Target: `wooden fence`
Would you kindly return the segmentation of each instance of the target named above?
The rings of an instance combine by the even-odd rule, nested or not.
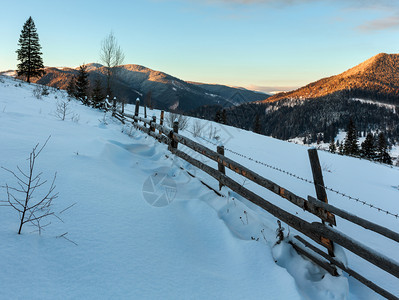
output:
[[[135,127],[155,138],[160,142],[168,145],[168,149],[174,154],[218,180],[220,188],[226,186],[243,197],[262,208],[280,220],[320,245],[326,248],[329,253],[326,253],[299,235],[294,236],[290,243],[296,251],[314,262],[334,276],[338,276],[337,267],[381,295],[389,299],[399,299],[398,297],[374,283],[336,259],[334,255],[334,243],[343,247],[381,269],[399,279],[399,263],[382,254],[375,251],[332,227],[336,225],[335,216],[338,216],[364,228],[377,233],[395,242],[399,242],[399,234],[389,229],[347,212],[328,203],[319,160],[316,148],[308,150],[316,191],[317,199],[310,196],[305,199],[229,158],[224,155],[224,149],[221,145],[214,151],[178,133],[178,123],[174,121],[173,130],[163,125],[164,112],[162,110],[160,124],[156,123],[155,116],[150,119],[139,117],[139,101],[137,101],[134,115],[114,111],[113,115],[122,122],[130,120]],[[225,170],[227,168],[289,201],[306,211],[315,215],[320,218],[321,222],[309,222],[284,210],[249,190],[226,175]],[[177,147],[179,143],[218,163],[218,169],[213,168],[194,158]]]

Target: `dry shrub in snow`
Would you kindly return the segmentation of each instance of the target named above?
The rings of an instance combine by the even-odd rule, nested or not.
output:
[[[18,234],[20,234],[24,224],[28,223],[36,228],[39,233],[47,226],[52,223],[46,221],[45,224],[40,223],[48,218],[48,217],[53,216],[58,218],[52,210],[52,201],[58,197],[58,193],[55,193],[55,188],[56,172],[48,189],[42,189],[47,182],[47,180],[42,181],[42,172],[37,173],[35,169],[36,160],[46,145],[50,137],[46,141],[43,146],[39,148],[39,143],[34,147],[30,154],[28,159],[29,165],[26,171],[17,166],[17,171],[13,171],[3,167],[2,168],[13,176],[16,181],[15,185],[11,186],[7,184],[2,188],[6,188],[7,200],[2,200],[3,206],[10,206],[18,212],[19,216],[19,225]]]
[[[201,125],[201,121],[197,120],[195,120],[192,126],[192,130],[194,137],[202,136],[203,128],[202,123]]]
[[[173,124],[175,120],[177,120],[179,124],[179,130],[185,130],[188,126],[188,121],[189,121],[188,117],[180,114],[172,113],[168,112],[170,113],[167,113],[165,120],[167,126],[171,128],[173,128]]]
[[[63,99],[58,101],[57,101],[56,105],[55,116],[59,119],[63,121],[71,114],[72,114],[72,111],[71,111],[69,106],[70,104],[68,100]]]
[[[32,92],[34,97],[36,97],[38,99],[42,99],[42,96],[46,96],[49,95],[49,87],[44,85],[37,84],[33,90]]]
[[[56,109],[54,113],[54,116],[59,119],[63,121],[69,118],[74,122],[77,123],[79,122],[80,118],[79,114],[74,113],[71,109],[70,106],[70,101],[64,98],[59,100],[58,100],[56,104]]]

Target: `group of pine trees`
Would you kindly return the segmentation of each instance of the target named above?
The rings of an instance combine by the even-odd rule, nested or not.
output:
[[[17,67],[17,75],[26,78],[26,81],[30,83],[31,78],[43,76],[45,74],[40,43],[35,24],[32,18],[30,16],[23,26],[18,43],[19,49],[16,51],[20,62]],[[96,108],[103,108],[105,104],[105,97],[100,79],[98,77],[94,82],[94,86],[92,87],[90,93],[90,85],[88,77],[87,65],[80,65],[77,75],[73,76],[68,85],[67,90],[68,95],[81,101],[85,105],[90,105]]]
[[[104,108],[105,104],[105,97],[100,79],[98,78],[94,80],[94,85],[90,92],[90,83],[89,83],[87,67],[86,65],[81,65],[78,70],[78,74],[74,75],[69,82],[67,88],[67,92],[70,97],[75,98],[81,101],[84,105],[91,106],[95,108]]]
[[[214,121],[219,123],[222,124],[227,124],[227,120],[226,111],[225,109],[220,109],[222,110],[218,110],[215,115]]]
[[[385,136],[383,132],[380,132],[377,136],[370,132],[369,132],[364,140],[359,147],[358,134],[356,128],[352,119],[350,120],[347,127],[347,132],[346,137],[344,142],[339,143],[339,141],[335,142],[333,138],[329,147],[330,152],[334,153],[338,152],[339,154],[352,156],[359,157],[392,165],[392,159],[389,154],[387,141]]]
[[[392,160],[388,152],[388,147],[385,135],[381,132],[375,137],[370,131],[359,148],[358,133],[352,119],[350,119],[347,129],[347,135],[343,143],[335,143],[334,138],[337,132],[338,122],[335,122],[335,127],[326,128],[322,136],[315,135],[311,138],[318,142],[331,136],[332,141],[329,148],[331,152],[337,152],[344,155],[356,156],[388,164],[392,164]],[[33,19],[29,17],[22,29],[18,43],[19,49],[16,51],[20,62],[17,72],[18,76],[24,76],[29,83],[32,77],[39,77],[44,75],[44,68],[40,43],[36,28]],[[77,73],[70,81],[67,88],[68,95],[82,101],[83,104],[97,108],[104,108],[106,101],[102,88],[101,82],[98,77],[95,81],[90,93],[90,86],[88,76],[87,65],[81,65]],[[123,53],[115,41],[115,38],[112,33],[103,41],[102,50],[102,58],[106,63],[109,73],[107,79],[107,91],[110,91],[110,81],[115,68],[118,64],[122,62],[124,57]],[[267,134],[276,136],[270,132],[265,132],[261,125],[260,113],[258,112],[253,122],[252,129],[255,133]],[[227,111],[224,109],[217,109],[214,120],[223,124],[229,124]],[[281,126],[281,118],[277,118],[277,126],[267,128],[281,129],[280,138],[287,139],[291,135],[287,129],[287,125]],[[238,124],[246,118],[234,118],[234,124],[231,125],[242,127]],[[287,108],[284,106],[275,111],[280,112]],[[117,106],[115,97],[113,103],[114,108]],[[243,115],[251,116],[253,114],[247,114],[243,113]],[[271,116],[269,113],[269,122]]]

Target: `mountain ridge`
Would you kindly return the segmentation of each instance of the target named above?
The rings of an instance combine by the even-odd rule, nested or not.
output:
[[[385,102],[399,104],[399,54],[394,54],[380,53],[372,57],[340,74],[320,79],[296,90],[288,92],[279,93],[259,102],[262,103],[279,101],[285,99],[314,99],[337,93],[344,93],[349,97],[360,97],[371,98]]]
[[[186,112],[205,105],[217,105],[223,107],[228,107],[244,103],[262,100],[269,96],[262,93],[219,85],[201,84],[199,83],[195,84],[178,78],[163,72],[151,69],[141,65],[133,64],[125,64],[117,67],[117,74],[113,81],[113,87],[114,95],[120,100],[129,103],[134,103],[137,98],[143,101],[145,96],[151,92],[151,105],[156,108],[168,110],[173,110],[181,112]],[[66,89],[71,78],[77,74],[79,68],[62,67],[64,68],[45,67],[46,74],[40,78],[35,78],[32,82],[51,86],[62,89]],[[99,80],[105,88],[106,76],[106,69],[103,65],[96,63],[88,63],[87,67],[91,89],[95,80]],[[10,74],[10,71],[0,72],[0,73],[1,74]]]
[[[226,124],[249,130],[256,130],[262,134],[285,140],[297,138],[303,139],[304,143],[324,142],[329,143],[336,138],[340,131],[345,131],[349,121],[353,121],[358,131],[365,135],[370,132],[383,132],[390,144],[396,144],[399,140],[399,54],[392,54],[380,53],[338,75],[323,78],[291,92],[279,93],[265,100],[229,107],[225,113]],[[193,111],[193,116],[214,120],[218,112],[218,108],[209,106]]]

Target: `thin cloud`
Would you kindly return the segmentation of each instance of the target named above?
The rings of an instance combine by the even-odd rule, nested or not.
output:
[[[365,32],[377,31],[389,29],[399,29],[399,15],[394,15],[396,16],[390,16],[383,18],[377,19],[363,24],[358,27],[359,30]]]
[[[274,94],[279,92],[283,92],[295,90],[296,89],[300,87],[298,86],[266,86],[252,85],[248,85],[250,86],[246,86],[245,88],[250,90],[257,91],[269,94]]]

